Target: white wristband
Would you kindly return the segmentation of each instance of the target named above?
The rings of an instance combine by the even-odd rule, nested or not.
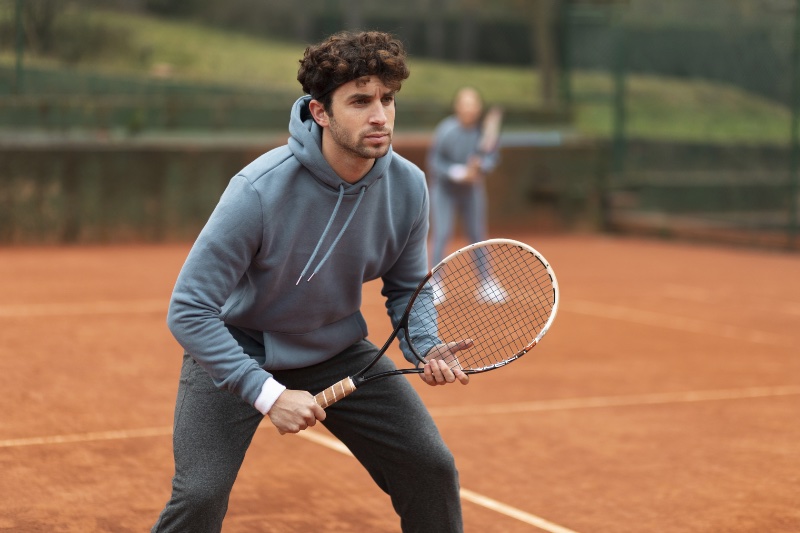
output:
[[[286,387],[276,381],[273,377],[269,377],[262,386],[262,390],[255,402],[254,407],[260,412],[265,415],[269,412],[275,402],[278,398],[286,389]]]
[[[467,175],[467,165],[455,164],[449,167],[448,172],[448,176],[452,181],[457,182],[463,181]]]

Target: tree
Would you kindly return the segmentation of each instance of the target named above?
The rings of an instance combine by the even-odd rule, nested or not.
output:
[[[23,4],[23,23],[25,27],[25,32],[31,48],[46,54],[53,52],[55,45],[55,26],[59,12],[63,11],[65,7],[64,2],[59,0],[29,0]]]
[[[546,107],[555,107],[558,103],[558,86],[560,75],[560,53],[558,39],[558,26],[560,18],[562,0],[534,0],[533,7],[530,11],[532,17],[531,30],[531,36],[533,53],[539,68],[542,100]]]

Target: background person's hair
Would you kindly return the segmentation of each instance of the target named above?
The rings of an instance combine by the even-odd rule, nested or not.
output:
[[[385,86],[395,91],[399,91],[403,82],[409,75],[409,70],[406,64],[406,53],[401,42],[388,33],[372,31],[358,33],[346,32],[336,33],[321,43],[307,47],[301,60],[297,78],[304,91],[323,104],[326,111],[330,113],[331,94],[340,85],[365,76],[377,76]]]

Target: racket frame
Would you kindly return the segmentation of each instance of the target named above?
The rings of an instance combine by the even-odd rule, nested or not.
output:
[[[464,374],[476,374],[502,367],[518,359],[535,347],[549,330],[557,313],[559,302],[559,292],[557,279],[553,270],[545,258],[537,250],[526,244],[512,239],[496,238],[471,244],[452,253],[443,259],[427,273],[410,297],[401,319],[375,357],[368,365],[354,374],[336,383],[315,396],[316,402],[324,408],[348,395],[364,383],[393,375],[423,373],[424,368],[404,368],[373,374],[369,376],[364,375],[381,359],[402,330],[408,347],[420,363],[425,363],[424,355],[420,354],[409,337],[408,323],[412,308],[419,294],[434,274],[460,255],[469,253],[477,249],[497,244],[505,244],[518,247],[526,252],[534,255],[545,268],[551,280],[553,296],[553,303],[548,319],[534,339],[514,355],[503,360],[484,367],[472,369],[463,369]]]
[[[504,111],[502,107],[494,105],[485,113],[481,127],[482,132],[479,140],[477,154],[481,156],[487,155],[497,149],[501,132],[504,115]]]

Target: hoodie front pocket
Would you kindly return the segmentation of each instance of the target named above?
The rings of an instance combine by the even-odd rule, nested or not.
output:
[[[267,331],[263,333],[266,358],[263,368],[269,371],[302,368],[316,364],[331,358],[344,350],[356,342],[367,337],[368,331],[366,322],[359,311],[340,320],[323,326],[307,333],[290,333]]]

